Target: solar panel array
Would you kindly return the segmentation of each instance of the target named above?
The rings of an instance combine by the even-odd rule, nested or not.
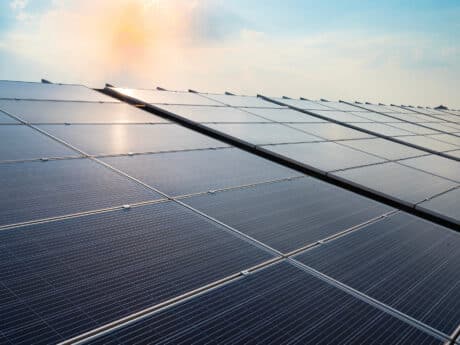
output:
[[[450,205],[455,219],[458,182],[455,162],[439,171],[430,171],[434,159],[448,159],[255,97],[124,89],[111,90],[143,104],[137,107],[79,85],[0,82],[0,181],[3,189],[0,204],[0,254],[3,264],[0,273],[0,343],[14,344],[85,343],[251,343],[437,344],[454,343],[460,317],[458,233],[256,155],[257,150],[284,157],[327,175],[392,164],[420,175],[420,184],[427,184],[421,193],[407,187],[406,198],[412,201],[424,195],[442,194],[419,205],[431,210]],[[347,142],[381,140],[381,154],[355,148]],[[186,121],[200,132],[171,121],[170,116]],[[238,139],[246,151],[231,145],[227,138]],[[395,157],[383,157],[386,145]],[[143,109],[162,110],[162,117]],[[439,193],[448,186],[453,192]]]

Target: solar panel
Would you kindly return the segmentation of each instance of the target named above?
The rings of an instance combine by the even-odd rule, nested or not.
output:
[[[320,142],[314,143],[290,144],[266,146],[264,148],[269,151],[295,161],[310,168],[323,172],[327,172],[354,167],[384,162],[384,160],[368,154],[331,142]]]
[[[69,123],[164,123],[168,121],[154,115],[141,110],[133,106],[123,103],[102,103],[86,102],[42,101],[12,100],[0,100],[0,109],[18,117],[27,122],[36,124],[39,123],[56,123],[60,124]]]
[[[390,125],[382,123],[356,123],[355,126],[363,129],[371,131],[376,132],[385,136],[395,137],[396,136],[410,135],[414,133],[412,133],[407,131],[396,127],[397,124],[393,123]]]
[[[349,182],[371,191],[394,199],[400,202],[411,206],[426,199],[455,187],[458,183],[430,174],[392,162],[387,163],[351,169],[334,173],[337,176]]]
[[[2,299],[0,306],[0,332],[12,343],[26,342],[36,344],[56,343],[166,300],[241,271],[271,258],[269,254],[230,234],[220,226],[173,202],[168,202],[114,211],[0,231],[0,247],[3,258],[0,276]]]
[[[69,148],[47,136],[29,127],[22,125],[2,125],[0,128],[0,137],[2,141],[2,145],[0,145],[0,161],[23,160],[58,157],[75,157],[80,155],[79,153]]]
[[[137,124],[127,125],[123,124],[105,125],[90,125],[83,124],[79,125],[40,125],[38,127],[89,154],[96,155],[111,155],[132,153],[155,152],[224,147],[228,145],[175,124]]]
[[[263,118],[238,109],[229,107],[197,106],[169,105],[163,105],[161,108],[187,119],[197,122],[218,122],[223,123],[234,122],[238,123],[251,122],[271,122]]]
[[[433,138],[437,140],[441,140],[441,141],[455,145],[459,147],[460,147],[460,136],[456,136],[447,134],[438,134],[436,135],[431,135],[430,138]]]
[[[140,99],[148,103],[157,104],[171,104],[194,105],[207,105],[222,106],[223,104],[202,96],[196,93],[184,92],[162,91],[143,89],[110,88],[110,89],[127,96],[135,98]]]
[[[460,217],[460,189],[458,186],[457,188],[449,191],[443,194],[436,196],[431,199],[426,201],[419,204],[416,208],[432,214],[446,218],[458,224]]]
[[[322,140],[316,136],[308,134],[298,130],[279,124],[270,123],[268,124],[210,124],[208,127],[230,136],[255,145],[299,142],[308,142]]]
[[[420,147],[427,148],[436,151],[440,152],[444,152],[457,149],[460,147],[426,136],[405,136],[403,137],[399,137],[400,140],[408,143],[416,145]]]
[[[285,344],[290,343],[313,344],[395,344],[412,343],[422,345],[442,345],[441,341],[361,301],[286,263],[280,263],[248,276],[200,296],[125,326],[98,339],[91,340],[90,344],[119,344],[130,343],[147,344],[151,343],[166,344],[206,343],[211,344]]]
[[[104,158],[103,161],[156,188],[169,195],[182,195],[238,186],[272,180],[298,176],[299,173],[256,156],[234,148],[217,150],[205,150],[165,153],[159,154]]]
[[[377,138],[373,138],[371,139],[367,139],[349,140],[341,142],[344,145],[349,146],[355,149],[362,151],[391,160],[395,160],[419,156],[428,154],[424,151],[418,150],[409,146],[402,145],[385,139]]]
[[[276,98],[270,98],[276,101],[299,109],[312,110],[331,110],[331,108],[320,103],[311,101],[294,99]]]
[[[247,96],[233,95],[211,94],[199,94],[205,97],[214,100],[221,103],[227,105],[234,107],[248,107],[271,108],[278,108],[281,107],[271,102],[269,102],[257,97]]]
[[[213,217],[284,253],[289,252],[355,226],[392,210],[391,208],[326,183],[310,178],[300,178],[295,180],[259,185],[248,188],[197,196],[185,199],[184,202]]]
[[[0,184],[2,188],[2,198],[0,198],[0,225],[29,221],[100,209],[162,198],[162,196],[124,177],[89,159],[69,159],[43,162],[39,161],[5,164],[0,164]]]
[[[115,99],[81,85],[55,84],[49,84],[28,82],[8,81],[0,81],[0,99],[21,99],[42,100],[77,101],[100,102],[120,102]]]
[[[358,139],[361,138],[371,138],[372,136],[363,132],[362,132],[333,123],[322,123],[320,124],[293,124],[292,126],[305,131],[314,135],[330,140]]]
[[[447,334],[451,334],[458,325],[460,314],[460,272],[458,268],[460,261],[460,253],[458,249],[460,242],[460,236],[456,233],[437,225],[403,213],[399,213],[368,226],[363,229],[300,254],[296,259],[317,270],[413,317]]]
[[[392,126],[408,131],[414,134],[422,135],[429,134],[434,134],[438,133],[438,131],[427,128],[409,123],[394,123],[396,124],[392,124]]]
[[[458,206],[460,185],[455,151],[460,151],[455,134],[457,123],[447,121],[442,112],[431,110],[426,115],[392,106],[374,106],[388,116],[339,102],[291,100],[311,114],[281,106],[260,97],[109,88],[103,91],[135,105],[128,104],[82,86],[15,83],[8,91],[0,81],[0,108],[26,121],[26,125],[1,122],[12,117],[0,111],[0,130],[11,134],[0,137],[4,153],[21,161],[0,160],[0,261],[0,343],[74,343],[76,336],[86,342],[90,334],[102,335],[93,342],[146,343],[296,343],[445,344],[460,321],[458,291],[459,235],[442,227],[402,213],[375,200],[383,196],[394,205],[451,227],[459,223]],[[386,136],[423,142],[425,151],[387,140]],[[293,259],[293,255],[309,256],[318,272]],[[426,149],[440,150],[441,146],[451,159],[428,153]],[[322,174],[323,181],[298,173],[306,170]],[[334,183],[367,195],[373,199],[339,188]],[[116,329],[103,335],[101,331],[117,324]],[[326,252],[336,244],[342,250]],[[238,142],[238,149],[225,143]],[[335,281],[323,274],[336,274]],[[313,254],[325,250],[319,259]],[[85,153],[99,157],[80,157]]]
[[[359,117],[358,113],[353,114],[349,112],[345,112],[333,110],[315,110],[314,113],[317,114],[327,117],[327,118],[342,122],[353,123],[357,123],[368,122],[369,120],[363,117]]]
[[[300,122],[311,123],[309,122],[319,123],[326,122],[326,121],[294,110],[286,108],[240,108],[257,115],[258,115],[273,121],[276,122],[291,123]]]
[[[460,183],[460,162],[452,160],[442,157],[435,155],[427,155],[427,156],[409,159],[402,161],[402,164],[413,167],[417,169],[425,171],[436,175],[456,181]]]

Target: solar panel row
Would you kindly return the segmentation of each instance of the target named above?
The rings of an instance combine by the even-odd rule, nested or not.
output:
[[[7,118],[22,124],[1,124],[0,128],[20,128],[29,133],[22,137],[12,134],[3,154],[0,164],[0,178],[3,196],[0,200],[0,256],[4,264],[0,270],[0,340],[9,343],[55,343],[67,340],[222,280],[229,280],[201,294],[134,322],[121,323],[117,329],[93,342],[197,343],[271,342],[388,344],[392,343],[441,344],[447,340],[460,319],[456,290],[460,278],[454,267],[458,258],[453,250],[443,247],[458,241],[458,235],[446,229],[401,213],[393,215],[392,208],[258,157],[81,86],[0,82],[0,108]],[[383,257],[401,268],[393,274],[406,282],[401,286],[397,279],[386,278],[388,291],[410,287],[412,299],[434,293],[437,298],[420,306],[401,303],[360,285],[356,286],[325,268],[323,272],[416,318],[428,326],[395,316],[295,267],[280,257],[280,252],[291,255],[303,248],[311,248],[298,257],[321,251],[348,239],[374,232],[375,226],[386,238],[410,238],[418,228],[424,239],[412,245],[410,253],[423,261],[427,278],[405,275],[407,270],[419,268],[419,263],[404,256],[404,245],[389,246],[389,251],[400,255]],[[139,93],[156,103],[201,105],[224,110],[220,119],[247,119],[246,114],[260,119],[257,124],[273,124],[261,113],[268,108],[273,117],[280,116],[277,111],[287,112],[293,121],[304,116],[312,123],[307,115],[265,102],[257,98],[233,96],[231,103],[226,97],[188,93],[162,93],[143,90]],[[239,273],[257,265],[270,263],[276,256],[281,262],[245,276]],[[352,259],[357,247],[369,242],[356,240],[346,251]],[[386,273],[385,264],[371,267],[368,259],[372,274]],[[195,110],[195,117],[213,119],[212,114]],[[56,151],[56,147],[68,149],[69,155]],[[245,107],[241,111],[225,104]],[[49,145],[35,143],[46,139]],[[430,240],[439,244],[431,249]]]
[[[344,103],[283,99],[275,99],[276,104],[256,97],[193,93],[187,101],[197,103],[184,105],[179,98],[176,102],[174,97],[177,93],[165,91],[154,91],[142,90],[146,103],[171,115],[184,119],[221,135],[235,139],[244,144],[344,182],[454,223],[460,223],[459,210],[441,201],[444,194],[449,194],[458,189],[460,182],[460,162],[436,155],[423,150],[427,146],[430,152],[443,152],[443,149],[456,150],[460,147],[432,137],[430,133],[425,135],[408,132],[404,125],[425,129],[413,123],[405,122],[403,115],[411,116],[408,110],[389,106],[373,106],[373,108],[383,107],[388,114],[394,114],[400,110],[405,113],[396,119],[386,116],[382,110],[377,113]],[[362,119],[363,123],[354,123],[354,125],[368,125],[373,134],[344,126],[352,123],[349,116]],[[392,138],[402,138],[409,143],[422,139],[423,144],[414,146],[388,140]],[[282,106],[282,102],[300,109],[307,109],[311,114],[307,114]],[[201,105],[203,99],[221,102],[220,106]],[[459,137],[431,130],[436,136],[445,135],[452,141]],[[388,128],[397,131],[404,131],[401,137],[389,132]],[[387,117],[392,124],[402,128],[390,127],[384,122]],[[137,90],[130,90],[128,95],[136,95]],[[164,98],[175,105],[163,104]],[[344,116],[346,118],[334,118],[334,114]],[[325,118],[315,117],[320,112]],[[327,122],[324,118],[339,122]],[[370,120],[377,115],[378,121]],[[325,117],[324,113],[333,113]]]

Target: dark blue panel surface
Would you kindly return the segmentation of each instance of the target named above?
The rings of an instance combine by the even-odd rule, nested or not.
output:
[[[120,329],[92,341],[91,344],[262,344],[365,344],[384,345],[388,344],[441,345],[442,342],[403,322],[333,287],[286,263],[280,263],[229,284]]]
[[[45,125],[37,126],[42,129],[67,142],[89,154],[96,155],[107,155],[126,154],[130,152],[136,153],[169,151],[198,149],[214,147],[224,147],[229,146],[224,143],[184,127],[174,124],[143,124],[137,125],[115,124],[113,125]]]
[[[62,124],[67,123],[163,123],[168,121],[128,104],[122,103],[106,103],[84,102],[43,101],[11,100],[0,100],[0,109],[18,117],[27,122],[32,123],[58,123]]]
[[[125,177],[93,161],[85,159],[64,160],[43,162],[39,161],[0,165],[0,184],[2,188],[2,196],[0,200],[0,225],[8,224],[58,216],[133,203],[163,198],[160,195]]]
[[[0,231],[0,256],[2,264],[0,270],[0,331],[10,343],[49,344],[67,339],[102,325],[233,274],[271,258],[267,253],[230,234],[216,224],[175,203],[167,202],[157,204],[75,218]]]
[[[54,157],[58,157],[79,156],[79,153],[69,148],[45,135],[25,125],[6,125],[4,126],[0,126],[0,161],[2,161],[36,159],[45,157],[49,158]]]
[[[103,161],[156,188],[169,195],[181,195],[254,183],[300,175],[296,172],[277,164],[235,148],[227,148],[229,149],[192,151],[131,156],[103,158]]]
[[[301,254],[297,259],[321,272],[338,280],[450,335],[460,323],[460,234],[410,215],[401,213],[373,224],[361,230],[325,244]]]
[[[301,178],[296,180],[260,185],[249,188],[187,198],[184,202],[217,219],[285,253],[296,249],[366,221],[390,211],[390,207],[326,183],[310,178]]]

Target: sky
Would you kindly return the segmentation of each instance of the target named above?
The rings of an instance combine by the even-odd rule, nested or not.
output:
[[[106,83],[126,87],[153,88],[157,86],[173,90],[192,89],[205,92],[231,92],[239,94],[295,97],[428,106],[446,105],[452,108],[460,108],[460,1],[397,1],[391,0],[379,1],[215,0],[0,0],[0,79],[37,81],[43,78],[56,82],[84,84],[93,87],[101,87]]]

